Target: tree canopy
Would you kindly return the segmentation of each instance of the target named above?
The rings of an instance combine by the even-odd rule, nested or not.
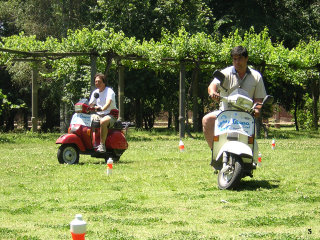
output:
[[[319,3],[315,1],[291,0],[266,2],[262,1],[229,2],[223,1],[174,1],[137,1],[133,0],[123,1],[81,1],[75,0],[49,1],[46,8],[40,0],[9,0],[0,5],[0,47],[34,53],[31,55],[2,52],[0,62],[6,66],[15,84],[22,82],[26,75],[20,71],[29,67],[22,68],[21,64],[12,60],[22,56],[42,62],[40,69],[44,88],[51,89],[52,100],[61,99],[66,102],[73,102],[80,96],[87,96],[90,92],[88,79],[90,79],[90,54],[97,56],[97,67],[99,72],[107,72],[111,58],[113,59],[110,70],[111,83],[117,88],[117,81],[113,81],[118,62],[126,66],[127,74],[136,77],[126,83],[126,90],[128,94],[127,105],[138,101],[138,96],[133,90],[142,82],[150,81],[150,87],[155,86],[162,92],[167,93],[166,87],[175,81],[180,61],[186,62],[187,71],[191,72],[198,68],[202,71],[199,94],[199,102],[203,108],[207,102],[203,93],[210,77],[210,72],[215,68],[221,68],[231,63],[230,50],[234,45],[243,45],[248,48],[250,55],[250,64],[257,68],[263,74],[269,93],[275,95],[278,101],[290,109],[300,108],[304,100],[297,94],[298,88],[311,96],[318,96],[313,87],[319,80]],[[84,52],[88,54],[64,58],[60,54],[46,57],[35,56],[35,52],[42,53],[51,53]],[[143,106],[160,104],[152,101],[162,96],[151,95],[141,100]],[[283,97],[283,92],[278,90],[287,87],[294,90],[287,99]],[[187,87],[192,88],[193,74],[187,76]],[[175,97],[168,104],[174,106]],[[169,105],[162,100],[163,107]],[[150,77],[149,71],[156,77]]]

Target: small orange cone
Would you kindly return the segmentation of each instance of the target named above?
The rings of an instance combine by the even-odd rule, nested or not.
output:
[[[183,144],[182,140],[180,140],[179,145],[180,152],[184,152],[184,142]]]

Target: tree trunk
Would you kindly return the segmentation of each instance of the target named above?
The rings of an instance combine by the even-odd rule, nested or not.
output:
[[[199,131],[198,113],[199,109],[198,104],[198,84],[199,68],[197,67],[193,70],[192,79],[192,92],[193,110],[193,130],[195,131]]]
[[[318,130],[318,124],[319,118],[318,111],[319,93],[319,80],[317,79],[313,79],[312,82],[312,90],[313,108],[313,122],[314,130]]]
[[[185,65],[182,61],[180,64],[180,70],[179,89],[179,135],[180,139],[181,139],[185,137],[185,100],[186,102],[185,93],[185,76],[186,74]]]
[[[17,111],[10,111],[7,119],[6,126],[6,132],[13,131],[14,129],[14,119],[16,112]]]
[[[298,118],[297,119],[298,104],[298,98],[299,97],[295,96],[295,102],[294,115],[294,119],[295,123],[296,131],[299,131]]]
[[[24,130],[28,130],[28,109],[24,109],[23,112],[23,126]]]
[[[174,121],[175,129],[178,133],[179,129],[179,115],[177,111],[175,111],[174,114]]]
[[[141,107],[141,100],[139,99],[135,99],[135,116],[136,128],[141,129],[143,128],[142,110]]]
[[[172,109],[168,111],[168,129],[170,129],[172,124],[173,114],[172,113]]]
[[[66,112],[67,112],[66,108],[67,108],[66,104],[62,101],[63,96],[61,96],[60,105],[60,132],[62,133],[66,133],[68,129],[67,122],[67,117]],[[63,89],[66,84],[66,80],[64,76],[63,82],[62,91],[63,94]]]

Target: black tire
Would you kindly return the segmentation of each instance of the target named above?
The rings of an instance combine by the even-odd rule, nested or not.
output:
[[[230,169],[223,173],[220,171],[218,175],[218,183],[219,189],[223,189],[221,190],[228,189],[235,189],[239,184],[241,180],[242,176],[243,169],[243,165],[242,161],[238,156],[231,154],[229,158],[229,160],[228,164],[231,166]],[[232,162],[234,162],[234,166],[232,166]]]
[[[65,164],[63,163],[70,164],[78,164],[79,162],[79,151],[77,147],[75,145],[71,144],[64,144],[59,147],[57,154],[58,162],[61,164]]]

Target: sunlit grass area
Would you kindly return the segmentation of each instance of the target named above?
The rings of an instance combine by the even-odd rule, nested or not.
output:
[[[0,239],[71,239],[69,224],[76,213],[81,213],[88,225],[86,239],[279,239],[320,239],[320,196],[319,192],[320,176],[320,137],[319,133],[297,132],[292,128],[271,129],[269,131],[269,139],[258,139],[262,160],[262,167],[255,170],[253,178],[244,178],[239,189],[235,191],[222,191],[217,188],[217,177],[210,166],[210,152],[201,133],[183,139],[185,146],[185,152],[178,152],[179,136],[175,132],[159,129],[149,132],[130,129],[128,133],[129,148],[114,166],[112,176],[107,176],[104,160],[81,155],[79,165],[69,165],[59,164],[56,155],[58,146],[54,143],[59,134],[51,134],[13,133],[0,135],[0,220]],[[271,149],[271,139],[276,139],[276,150]]]

